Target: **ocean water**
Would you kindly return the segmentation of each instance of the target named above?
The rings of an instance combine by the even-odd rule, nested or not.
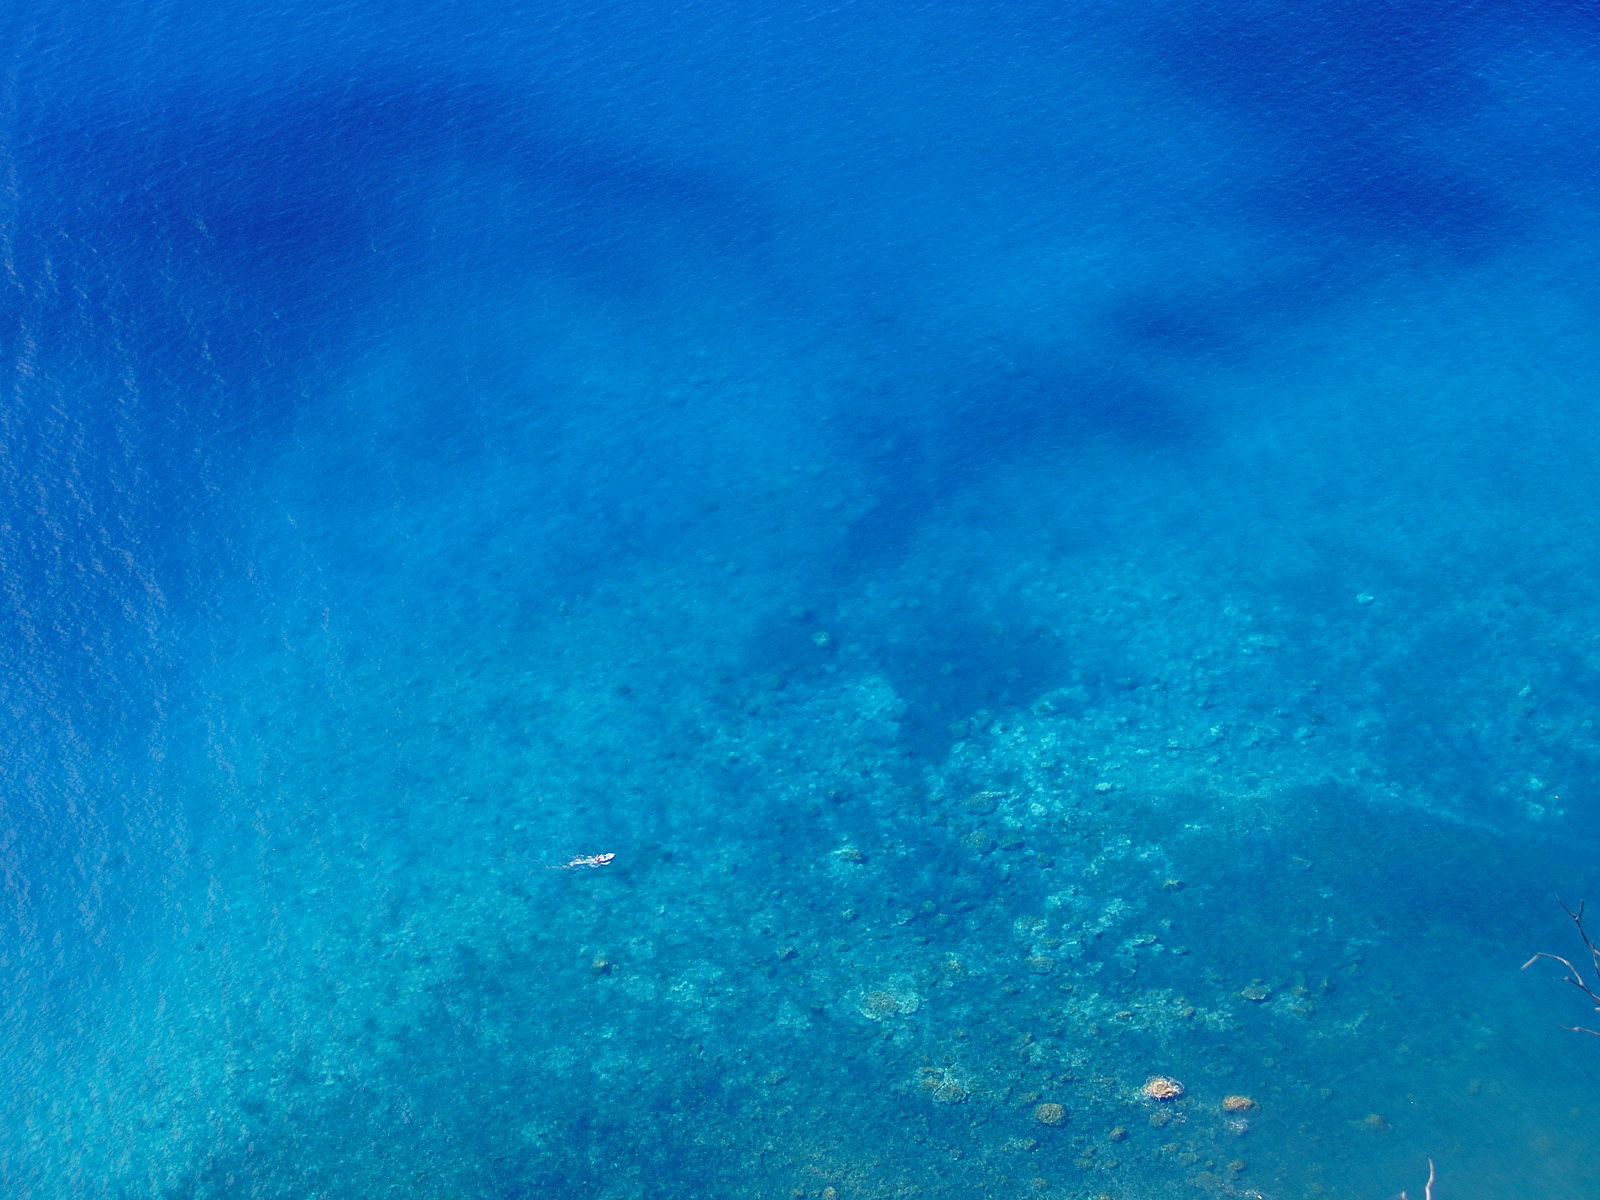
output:
[[[1437,1200],[1600,1196],[1596,1130],[1600,1015],[1543,950],[1600,982],[1563,903],[1600,902],[1600,291],[1600,28],[1588,6],[1498,0],[843,4],[131,3],[50,1],[7,11],[0,82],[0,1189],[19,1200],[510,1200],[679,1196],[808,1200],[1422,1197],[1432,1160]]]

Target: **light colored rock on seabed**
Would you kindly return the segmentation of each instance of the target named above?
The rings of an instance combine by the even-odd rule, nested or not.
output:
[[[865,987],[853,994],[852,1006],[858,1014],[874,1022],[879,1022],[916,1013],[922,1006],[922,997],[916,989],[909,976],[897,976],[878,984]]]

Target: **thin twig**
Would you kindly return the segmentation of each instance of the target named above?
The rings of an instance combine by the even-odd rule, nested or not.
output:
[[[1581,903],[1576,910],[1570,909],[1558,896],[1558,902],[1564,911],[1574,923],[1581,939],[1591,954],[1591,964],[1597,975],[1600,976],[1600,949],[1586,932],[1583,922],[1586,902]]]

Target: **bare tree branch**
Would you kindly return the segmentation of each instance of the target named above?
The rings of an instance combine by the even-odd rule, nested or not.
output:
[[[1425,1185],[1424,1200],[1433,1200],[1433,1186],[1435,1182],[1435,1164],[1430,1156],[1428,1160],[1429,1168],[1429,1174]],[[1408,1200],[1407,1194],[1403,1189],[1400,1195],[1400,1200]]]
[[[1587,982],[1582,972],[1568,958],[1546,952],[1537,953],[1522,965],[1525,970],[1541,959],[1547,959],[1561,964],[1566,970],[1565,981],[1577,986],[1593,1002],[1596,1012],[1600,1012],[1600,977],[1600,949],[1587,932],[1583,923],[1585,904],[1581,902],[1575,911],[1557,898],[1562,908],[1573,921],[1580,937],[1590,956],[1590,971],[1594,978],[1594,983]],[[1570,1031],[1584,1033],[1600,1037],[1600,1030],[1576,1026],[1563,1026]]]

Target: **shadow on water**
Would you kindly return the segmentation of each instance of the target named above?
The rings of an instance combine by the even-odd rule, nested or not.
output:
[[[988,378],[961,388],[956,397],[926,409],[908,410],[885,407],[872,412],[842,414],[835,419],[835,435],[843,450],[864,464],[872,481],[873,507],[856,523],[838,557],[838,573],[849,578],[896,562],[921,528],[994,474],[1014,465],[1056,461],[1063,471],[1073,471],[1073,453],[1087,446],[1109,444],[1135,451],[1181,450],[1201,437],[1203,420],[1179,395],[1133,374],[1077,363],[1040,362],[1033,366],[992,372]]]
[[[1478,72],[1485,32],[1480,23],[1441,9],[1399,8],[1350,0],[1224,15],[1208,8],[1166,30],[1164,62],[1173,75],[1206,104],[1224,103],[1233,115],[1259,128],[1257,174],[1240,192],[1258,217],[1297,238],[1343,246],[1336,254],[1418,250],[1444,253],[1459,262],[1475,262],[1504,245],[1518,225],[1497,174],[1425,149],[1486,105],[1490,98]]]
[[[1180,452],[1202,438],[1204,420],[1175,393],[1130,374],[1068,364],[996,373],[940,407],[910,411],[889,406],[835,417],[834,431],[844,453],[863,464],[871,487],[871,507],[852,526],[810,593],[823,598],[814,617],[846,642],[875,645],[874,668],[885,673],[908,706],[902,725],[908,749],[938,758],[974,712],[1025,703],[1062,680],[1069,666],[1061,647],[979,584],[985,572],[976,562],[970,574],[944,568],[898,610],[892,626],[853,631],[834,609],[866,577],[898,567],[919,543],[925,543],[997,474],[1015,466],[1054,464],[1069,474],[1079,452],[1109,446],[1135,453]],[[807,671],[817,662],[805,623],[777,616],[753,639],[748,653],[767,670]]]
[[[27,275],[57,277],[63,303],[86,296],[105,322],[134,337],[133,358],[181,385],[215,377],[227,379],[230,411],[197,413],[224,428],[268,435],[292,416],[291,383],[374,328],[374,315],[426,283],[431,272],[554,275],[624,298],[654,284],[665,234],[714,254],[744,255],[758,247],[760,218],[748,200],[708,173],[573,125],[528,90],[449,79],[371,73],[361,79],[303,78],[248,96],[192,88],[136,98],[147,120],[126,119],[136,99],[118,95],[100,107],[40,106],[36,128],[25,131],[17,170],[29,184],[20,228],[35,231],[32,246],[19,239]],[[183,386],[173,386],[173,403],[191,403]]]

